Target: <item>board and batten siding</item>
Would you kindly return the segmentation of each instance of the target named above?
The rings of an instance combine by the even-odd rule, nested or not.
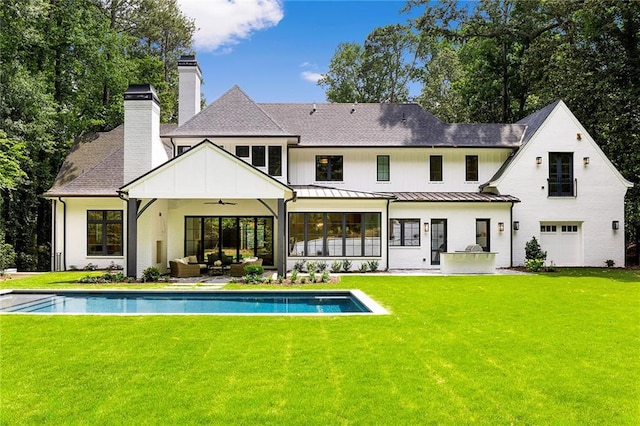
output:
[[[496,172],[511,153],[512,149],[498,148],[472,149],[468,148],[395,148],[374,147],[370,148],[289,148],[289,182],[294,185],[314,184],[356,190],[375,192],[435,192],[454,191],[477,192],[480,184],[489,180]],[[343,155],[343,181],[316,181],[315,171],[316,171],[315,159],[317,155]],[[441,155],[443,159],[443,180],[439,182],[429,182],[429,159],[430,155]],[[390,180],[386,182],[377,182],[376,159],[377,155],[390,155]],[[478,155],[479,181],[465,182],[465,159],[466,155]]]

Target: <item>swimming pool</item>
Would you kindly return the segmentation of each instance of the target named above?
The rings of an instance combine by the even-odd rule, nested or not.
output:
[[[254,291],[236,290],[175,292],[177,291],[100,290],[88,291],[66,290],[53,291],[25,290],[11,290],[0,294],[0,313],[25,314],[117,315],[192,315],[196,314],[251,315],[330,315],[383,314],[388,312],[360,290],[278,291]]]

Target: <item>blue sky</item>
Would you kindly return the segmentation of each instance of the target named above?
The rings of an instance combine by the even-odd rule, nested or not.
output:
[[[195,51],[203,73],[204,84],[202,90],[208,105],[237,83],[255,102],[326,102],[324,90],[315,83],[319,75],[327,71],[330,60],[340,42],[354,42],[362,44],[366,37],[374,28],[390,24],[405,23],[410,15],[399,13],[405,1],[364,1],[250,0],[178,0],[184,14],[195,19],[198,30],[195,35]]]

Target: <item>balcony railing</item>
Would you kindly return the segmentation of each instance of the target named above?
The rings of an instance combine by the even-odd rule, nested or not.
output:
[[[572,179],[570,178],[563,178],[559,179],[547,179],[548,197],[577,197],[577,178]]]

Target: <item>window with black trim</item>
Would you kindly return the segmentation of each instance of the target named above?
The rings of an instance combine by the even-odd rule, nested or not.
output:
[[[377,155],[377,181],[390,181],[390,155]]]
[[[541,225],[540,230],[543,233],[553,233],[557,232],[557,226],[555,225]]]
[[[123,256],[123,210],[87,210],[87,255],[92,256]]]
[[[490,219],[476,219],[476,244],[480,245],[483,249],[483,251],[488,252],[490,251]]]
[[[381,256],[381,214],[373,212],[362,213],[354,212],[309,212],[299,213],[289,213],[289,256],[296,256],[315,257],[319,256],[346,257]]]
[[[191,147],[192,146],[184,145],[178,145],[177,148],[177,155],[180,155],[184,153],[190,149]]]
[[[430,181],[438,182],[443,180],[443,161],[441,155],[430,155]]]
[[[549,155],[549,167],[548,190],[548,196],[574,196],[573,158],[573,153],[551,152]]]
[[[266,151],[265,146],[261,145],[255,145],[251,147],[252,149],[252,165],[258,167],[264,167],[266,164]]]
[[[576,225],[562,225],[561,230],[566,233],[574,233],[578,232],[578,226]]]
[[[244,146],[238,145],[240,146],[236,146],[235,150],[236,152],[236,156],[243,158],[245,158],[249,157],[249,146]]]
[[[272,176],[282,176],[282,146],[268,146],[268,174]]]
[[[465,168],[466,172],[465,176],[465,180],[469,182],[478,181],[478,155],[467,155],[465,158]]]
[[[343,181],[343,156],[316,156],[316,181]]]
[[[420,223],[419,219],[391,219],[389,229],[389,246],[420,246]]]

